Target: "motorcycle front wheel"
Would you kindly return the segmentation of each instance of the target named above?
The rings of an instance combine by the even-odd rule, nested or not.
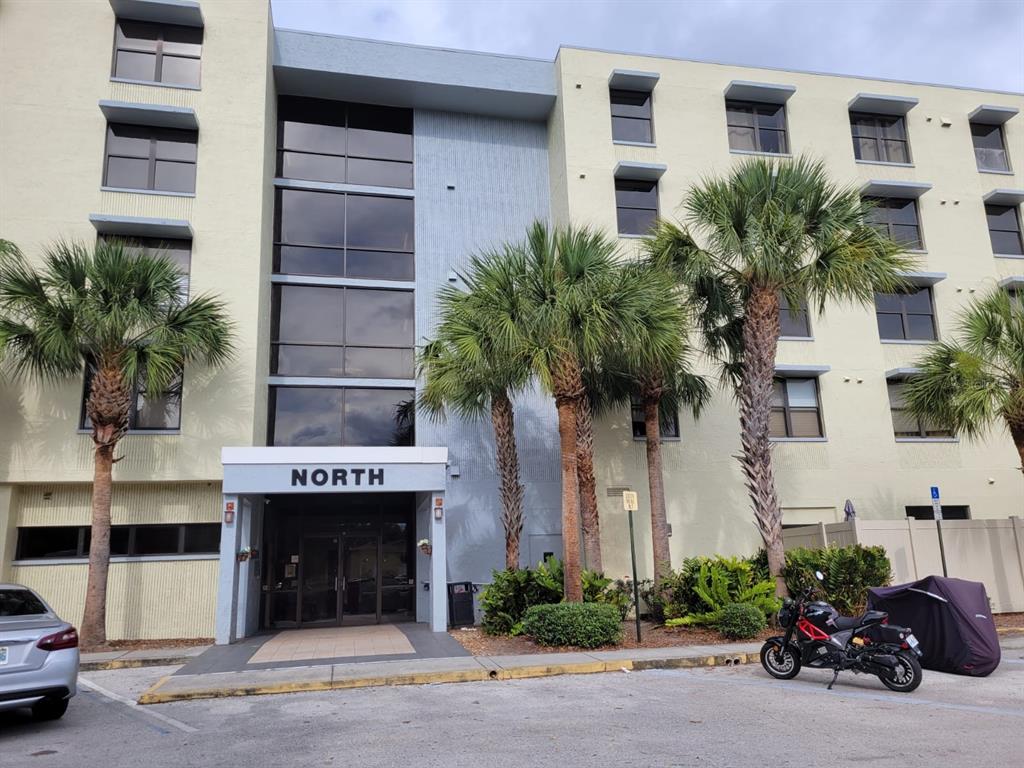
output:
[[[799,654],[791,647],[786,647],[770,642],[765,642],[760,652],[760,660],[764,669],[771,675],[778,679],[791,679],[799,673],[801,665]]]
[[[889,675],[879,674],[879,678],[886,687],[893,691],[909,693],[913,691],[920,685],[923,675],[921,666],[916,656],[911,653],[901,651],[895,655],[897,662],[897,667]]]

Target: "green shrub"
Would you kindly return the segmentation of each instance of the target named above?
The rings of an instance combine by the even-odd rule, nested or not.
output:
[[[480,605],[483,612],[482,627],[486,633],[494,635],[521,634],[522,622],[527,610],[530,606],[561,603],[563,596],[564,573],[562,564],[557,558],[549,557],[535,568],[497,571],[492,572],[492,582],[480,592]],[[585,602],[606,603],[615,607],[622,619],[632,605],[631,584],[613,582],[599,573],[583,570],[581,579]]]
[[[752,638],[765,629],[767,625],[764,612],[757,606],[749,603],[733,603],[725,606],[720,612],[715,628],[728,638],[735,639],[747,639]]]
[[[592,648],[619,642],[621,638],[621,617],[617,607],[607,603],[561,603],[546,605],[534,605],[527,610],[523,623],[523,631],[541,645],[550,646],[573,646]]]
[[[778,612],[780,604],[775,595],[775,587],[772,581],[756,580],[754,567],[746,559],[719,557],[714,559],[702,557],[690,567],[697,566],[691,597],[687,603],[676,608],[670,605],[666,610],[666,617],[674,620],[671,626],[708,625],[715,626],[721,618],[722,609],[731,604],[738,603],[751,604],[761,612],[764,618]]]
[[[786,564],[783,574],[790,593],[797,594],[813,584],[817,589],[817,597],[827,601],[843,614],[850,615],[861,613],[866,604],[868,588],[888,585],[892,578],[891,564],[883,546],[865,546],[857,544],[846,546],[831,546],[821,549],[796,548],[786,552]],[[823,586],[815,577],[815,570],[821,570],[825,578]]]

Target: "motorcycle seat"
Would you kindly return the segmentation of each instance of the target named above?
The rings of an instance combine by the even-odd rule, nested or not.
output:
[[[874,611],[867,611],[863,614],[856,617],[837,616],[833,621],[833,625],[839,630],[843,630],[852,629],[870,622],[876,622],[885,616],[884,612]]]

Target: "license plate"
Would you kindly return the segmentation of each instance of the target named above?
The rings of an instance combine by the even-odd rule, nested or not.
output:
[[[913,634],[908,634],[906,638],[907,644],[913,649],[917,649],[919,646],[919,642]]]
[[[8,647],[0,647],[0,665],[5,665],[8,661]]]

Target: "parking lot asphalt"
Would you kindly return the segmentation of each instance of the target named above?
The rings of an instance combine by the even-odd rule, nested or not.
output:
[[[19,713],[0,714],[0,766],[134,766],[289,766],[293,765],[518,767],[525,766],[782,766],[878,764],[900,766],[1019,766],[1024,752],[1024,642],[1004,650],[1003,665],[988,678],[967,678],[926,671],[923,686],[911,695],[891,693],[874,678],[844,673],[833,691],[825,690],[831,673],[807,669],[792,681],[773,681],[758,665],[685,670],[659,670],[504,681],[332,691],[182,702],[141,707],[133,699],[172,668],[125,669],[84,674],[82,690],[61,722],[37,724]]]

